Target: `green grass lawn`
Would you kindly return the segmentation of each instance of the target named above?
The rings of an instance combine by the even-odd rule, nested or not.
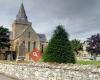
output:
[[[99,67],[100,67],[100,61],[92,61],[94,60],[89,61],[77,60],[76,64],[87,65],[95,65]],[[0,60],[0,63],[8,63],[17,64],[17,62],[16,61],[12,61]],[[25,61],[23,62],[25,63],[29,63],[31,62]],[[43,62],[44,61],[39,61],[39,63]]]
[[[93,65],[100,66],[100,61],[85,61],[79,60],[81,61],[77,61],[77,64],[89,65]]]

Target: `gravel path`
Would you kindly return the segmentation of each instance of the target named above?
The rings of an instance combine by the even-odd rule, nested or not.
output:
[[[14,79],[13,79],[2,74],[0,74],[0,80],[16,80]]]

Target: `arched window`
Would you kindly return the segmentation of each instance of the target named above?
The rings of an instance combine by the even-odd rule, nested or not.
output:
[[[33,45],[33,49],[36,48],[36,42],[34,40]]]
[[[44,51],[44,46],[45,45],[41,44],[41,48],[42,54]]]
[[[28,32],[28,37],[30,40],[30,32]]]
[[[30,52],[30,41],[28,41],[28,52]]]

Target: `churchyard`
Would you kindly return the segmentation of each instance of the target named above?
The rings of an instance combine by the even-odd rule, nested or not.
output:
[[[41,53],[41,51],[36,48],[35,49],[34,48],[32,52],[28,53],[29,58],[27,60],[24,51],[20,51],[23,50],[25,50],[25,46],[21,49],[20,48],[19,55],[17,55],[16,60],[13,60],[11,56],[9,56],[9,59],[5,60],[1,60],[0,63],[0,73],[1,73],[19,80],[99,80],[100,78],[100,61],[96,61],[97,56],[95,56],[94,55],[93,60],[88,59],[90,60],[82,59],[84,60],[79,60],[75,57],[77,56],[76,53],[80,55],[84,55],[79,53],[81,51],[77,52],[73,51],[75,50],[77,45],[74,45],[72,44],[77,42],[76,40],[71,43],[68,38],[68,35],[64,29],[62,25],[58,25],[55,31],[54,32],[53,36],[49,42],[48,45],[43,53]],[[82,44],[80,44],[80,46],[81,48],[76,49],[78,50],[82,50]],[[86,58],[86,55],[85,56]]]

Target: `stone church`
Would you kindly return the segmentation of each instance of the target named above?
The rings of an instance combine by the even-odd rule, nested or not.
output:
[[[32,27],[32,22],[30,22],[29,23],[28,18],[25,11],[23,3],[21,5],[18,13],[15,20],[12,25],[12,30],[10,34],[11,44],[11,49],[12,51],[16,51],[16,56],[18,57],[19,56],[23,57],[24,55],[26,59],[29,59],[28,54],[30,52],[34,49],[32,48],[37,48],[43,52],[46,42],[46,38],[45,34],[40,34],[36,33],[34,29]]]

